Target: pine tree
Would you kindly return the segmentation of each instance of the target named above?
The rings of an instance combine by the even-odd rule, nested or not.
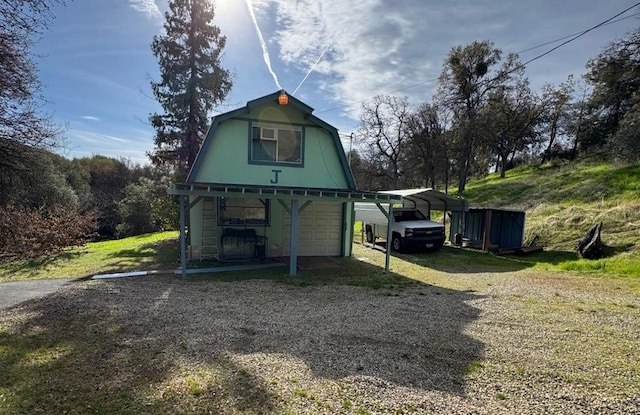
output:
[[[165,13],[164,36],[153,36],[152,51],[159,61],[161,78],[159,82],[151,82],[154,95],[164,110],[164,114],[151,113],[150,122],[156,130],[155,149],[149,156],[154,164],[159,165],[167,164],[175,168],[178,179],[183,179],[192,165],[209,126],[208,114],[215,106],[223,101],[232,87],[231,73],[221,67],[221,57],[227,38],[221,35],[220,29],[212,23],[215,14],[213,2],[209,0],[172,0],[169,4],[170,11]]]

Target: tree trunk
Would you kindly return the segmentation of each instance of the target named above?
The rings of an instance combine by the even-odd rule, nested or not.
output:
[[[467,173],[467,169],[466,162],[461,164],[459,175],[458,191],[460,192],[465,190],[466,181]]]
[[[601,240],[601,235],[602,221],[592,227],[583,238],[578,241],[577,249],[583,258],[588,259],[598,259],[603,257],[604,245]]]
[[[501,155],[500,156],[501,160],[500,169],[500,178],[504,178],[506,177],[507,163],[507,155],[503,154]]]

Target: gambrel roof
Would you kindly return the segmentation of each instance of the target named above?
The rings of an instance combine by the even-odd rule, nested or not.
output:
[[[286,91],[280,90],[268,95],[247,102],[245,106],[213,117],[211,125],[200,149],[193,166],[186,180],[187,183],[195,183],[195,178],[202,165],[204,159],[211,146],[219,126],[224,121],[234,119],[240,119],[248,117],[253,109],[263,106],[277,104],[281,94],[286,94]],[[335,147],[337,156],[345,178],[349,188],[343,190],[356,190],[356,184],[339,137],[338,130],[334,127],[312,114],[314,109],[298,99],[288,94],[288,107],[293,107],[301,113],[305,122],[322,129],[328,133],[332,138],[332,142]]]

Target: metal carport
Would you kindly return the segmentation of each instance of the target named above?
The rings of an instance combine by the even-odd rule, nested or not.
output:
[[[468,204],[462,197],[454,196],[429,188],[418,188],[414,189],[404,189],[385,191],[379,193],[393,195],[402,197],[404,206],[413,207],[429,212],[432,210],[445,211],[457,211],[464,212],[468,210]]]

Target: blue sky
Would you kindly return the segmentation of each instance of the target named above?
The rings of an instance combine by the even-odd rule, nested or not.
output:
[[[430,100],[444,60],[451,47],[470,43],[475,40],[490,40],[505,52],[517,52],[585,30],[634,5],[635,1],[553,0],[510,1],[506,0],[397,0],[217,0],[215,22],[228,39],[222,64],[234,73],[234,86],[226,102],[215,111],[225,112],[244,105],[247,101],[274,92],[279,89],[265,62],[263,50],[249,10],[253,11],[278,83],[291,94],[299,86],[295,96],[315,109],[314,114],[336,127],[346,136],[357,128],[361,102],[381,93],[407,96],[415,104]],[[161,32],[168,0],[75,0],[54,8],[55,19],[36,46],[44,96],[48,101],[45,110],[52,113],[55,121],[66,126],[66,146],[60,153],[70,158],[96,154],[127,158],[136,163],[147,163],[146,152],[152,150],[154,132],[148,123],[149,113],[161,110],[152,97],[149,81],[158,77],[158,64],[150,49],[153,36]],[[597,29],[527,66],[526,73],[536,91],[545,83],[560,84],[571,74],[580,77],[588,59],[596,56],[605,45],[638,26],[638,9],[632,9],[617,22]],[[555,46],[558,42],[519,54],[523,62]]]

